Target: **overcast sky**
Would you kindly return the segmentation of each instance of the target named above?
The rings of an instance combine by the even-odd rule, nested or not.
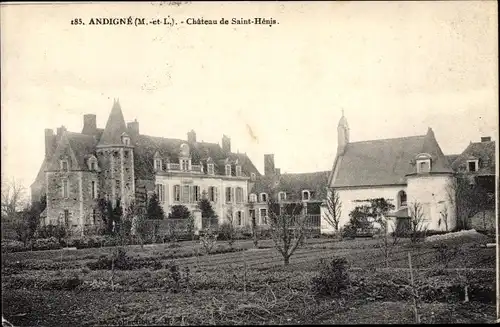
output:
[[[233,150],[247,153],[263,174],[263,153],[275,153],[276,166],[283,172],[309,172],[331,169],[337,146],[336,128],[343,108],[351,129],[351,141],[357,141],[425,134],[431,126],[445,154],[461,153],[471,141],[479,141],[481,136],[492,136],[496,141],[498,132],[498,21],[496,1],[407,2],[263,3],[196,3],[178,6],[118,3],[78,5],[1,5],[2,131],[2,178],[13,177],[29,186],[36,176],[44,155],[44,129],[65,125],[69,131],[81,132],[84,113],[96,113],[98,127],[104,127],[114,99],[119,97],[126,121],[137,119],[143,134],[185,139],[187,131],[195,129],[199,141],[220,142],[223,134],[230,135]],[[86,21],[92,17],[129,17],[161,18],[169,15],[178,21],[190,18],[220,19],[264,17],[276,19],[280,25],[199,25],[170,27],[162,26],[72,26],[70,20],[79,17]]]

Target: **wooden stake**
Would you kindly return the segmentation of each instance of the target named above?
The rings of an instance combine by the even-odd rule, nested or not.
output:
[[[408,252],[408,256],[410,275],[411,285],[412,289],[413,303],[415,316],[415,320],[418,325],[420,322],[420,318],[418,313],[417,304],[417,299],[418,295],[416,289],[415,289],[413,273],[412,269],[411,254],[412,253]]]

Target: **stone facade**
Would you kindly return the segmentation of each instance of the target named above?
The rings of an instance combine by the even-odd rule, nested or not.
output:
[[[223,134],[223,147],[216,144],[196,141],[195,131],[189,131],[187,141],[153,137],[140,134],[138,121],[131,122],[126,126],[119,102],[115,101],[105,128],[97,129],[95,115],[85,115],[82,133],[67,132],[64,127],[58,128],[57,135],[53,135],[52,130],[45,130],[46,144],[46,154],[38,175],[32,186],[32,202],[42,195],[47,195],[47,208],[42,217],[44,224],[63,224],[75,233],[82,233],[94,226],[102,224],[98,210],[98,199],[110,200],[114,206],[119,201],[124,210],[134,201],[140,205],[154,192],[160,192],[159,187],[163,187],[161,195],[162,205],[167,216],[173,204],[182,204],[198,215],[197,202],[204,191],[208,192],[210,187],[215,187],[216,197],[212,203],[215,211],[223,221],[226,217],[230,208],[234,213],[234,223],[243,226],[248,224],[248,193],[250,176],[261,176],[246,154],[231,153],[230,138]],[[189,186],[189,195],[196,186],[198,194],[196,198],[174,198],[174,188],[176,184],[182,192],[185,186]],[[189,166],[185,165],[184,159],[189,160]],[[226,188],[230,198],[226,199]]]

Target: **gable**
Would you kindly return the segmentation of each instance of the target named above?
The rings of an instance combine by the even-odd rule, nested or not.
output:
[[[56,171],[60,170],[60,160],[68,160],[68,168],[72,170],[79,170],[80,168],[79,162],[76,157],[72,149],[69,141],[66,132],[64,132],[56,145],[56,149],[52,157],[49,161],[46,168],[47,171]]]

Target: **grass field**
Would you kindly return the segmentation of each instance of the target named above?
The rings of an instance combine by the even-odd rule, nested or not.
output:
[[[482,248],[467,240],[449,245],[462,251],[454,251],[444,270],[443,258],[431,244],[424,243],[416,247],[404,242],[393,250],[387,270],[377,240],[372,239],[335,242],[322,238],[310,240],[291,257],[290,265],[284,268],[282,259],[270,240],[260,241],[260,249],[253,249],[252,241],[240,241],[233,246],[240,251],[217,254],[204,255],[200,244],[196,242],[124,247],[129,260],[141,265],[119,270],[89,269],[88,264],[110,255],[114,248],[7,253],[2,255],[3,316],[16,326],[38,325],[55,326],[80,325],[152,325],[269,324],[411,323],[415,322],[411,296],[391,281],[408,281],[408,251],[412,256],[416,282],[422,290],[419,311],[422,323],[487,323],[495,320],[495,248]],[[319,259],[329,259],[335,256],[345,257],[349,263],[349,288],[339,296],[317,296],[311,287],[311,281],[318,273]],[[463,288],[456,285],[465,277],[469,288],[469,302],[463,304]],[[229,250],[226,242],[218,242],[219,251]],[[429,288],[429,282],[435,285],[443,295],[438,294]]]

